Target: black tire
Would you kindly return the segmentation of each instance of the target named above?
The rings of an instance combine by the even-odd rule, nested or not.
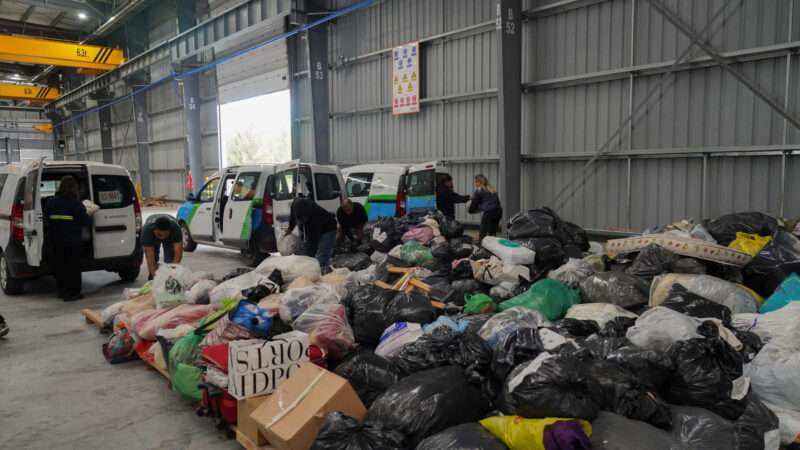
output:
[[[185,223],[181,223],[182,238],[182,242],[184,251],[191,252],[195,251],[198,244],[192,239],[190,231]]]
[[[259,265],[268,255],[260,251],[257,246],[253,241],[250,241],[249,245],[247,249],[242,249],[241,254],[246,264],[250,267],[255,267]]]
[[[137,280],[139,276],[140,272],[140,267],[135,267],[137,268],[132,268],[124,270],[118,272],[118,274],[122,280],[122,281],[127,282],[132,282]]]
[[[18,278],[14,278],[9,269],[5,253],[4,252],[0,258],[0,287],[6,295],[18,295],[23,293],[24,289],[24,281]]]

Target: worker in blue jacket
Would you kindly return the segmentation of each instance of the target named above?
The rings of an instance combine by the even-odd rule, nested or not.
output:
[[[57,193],[45,204],[44,215],[47,226],[47,240],[50,251],[50,265],[56,278],[58,293],[58,297],[66,301],[73,301],[83,298],[81,291],[82,284],[80,263],[82,227],[89,224],[90,220],[85,208],[79,198],[79,188],[77,180],[73,176],[67,175],[62,178]]]

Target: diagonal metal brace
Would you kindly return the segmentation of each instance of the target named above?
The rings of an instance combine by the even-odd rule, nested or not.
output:
[[[704,51],[721,67],[742,83],[756,95],[796,128],[800,131],[800,121],[779,102],[775,100],[772,96],[757,83],[752,80],[731,64],[737,62],[723,56],[712,46],[707,42],[688,24],[679,16],[664,4],[662,0],[650,0],[651,5],[657,10],[671,23],[690,39],[694,43]]]

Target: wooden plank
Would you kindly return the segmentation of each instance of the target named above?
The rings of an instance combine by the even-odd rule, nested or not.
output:
[[[406,274],[412,272],[413,272],[417,269],[413,267],[409,268],[403,267],[390,266],[386,269],[389,273],[400,274]]]
[[[434,308],[443,310],[445,308],[445,304],[441,302],[435,301],[431,301],[431,304]]]
[[[383,281],[379,280],[375,281],[374,280],[374,285],[378,287],[383,289],[392,290],[394,289],[393,286]]]
[[[425,283],[420,280],[412,278],[409,282],[410,285],[418,289],[419,289],[427,294],[431,291],[431,287]]]
[[[84,316],[87,323],[91,323],[95,325],[99,330],[103,330],[103,322],[102,317],[100,312],[92,309],[85,308],[80,310],[80,313]]]
[[[161,368],[154,363],[150,363],[149,361],[145,360],[144,360],[147,365],[152,369],[156,371],[169,381],[171,382],[171,378],[169,373],[168,371]]]
[[[244,448],[248,450],[275,450],[275,448],[269,445],[265,446],[258,446],[244,434],[237,430],[236,431],[236,439],[239,444]],[[232,425],[232,429],[236,429],[233,427]]]

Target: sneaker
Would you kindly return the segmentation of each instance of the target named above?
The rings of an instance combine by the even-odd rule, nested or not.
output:
[[[3,317],[1,315],[0,318],[0,338],[1,338],[8,334],[9,330],[9,328],[6,323]]]

